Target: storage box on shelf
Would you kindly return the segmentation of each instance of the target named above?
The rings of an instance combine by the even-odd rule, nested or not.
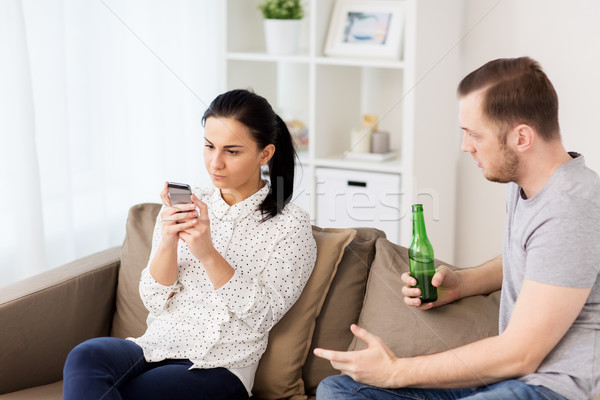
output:
[[[317,177],[327,168],[337,168],[338,185],[347,185],[347,178],[359,171],[373,173],[374,182],[394,176],[401,194],[398,207],[401,219],[392,226],[381,222],[382,215],[375,215],[371,225],[382,229],[399,243],[407,246],[411,236],[410,203],[425,202],[427,226],[439,256],[452,261],[454,256],[454,223],[456,158],[459,152],[459,132],[456,120],[455,88],[460,78],[458,46],[461,33],[460,16],[463,0],[436,1],[432,0],[397,0],[406,7],[401,58],[393,60],[353,57],[325,57],[324,50],[330,20],[336,0],[306,0],[299,53],[295,55],[275,56],[266,53],[262,17],[257,7],[260,0],[227,0],[224,4],[224,27],[223,90],[238,88],[251,88],[268,99],[283,117],[302,120],[308,128],[309,136],[308,148],[300,152],[302,180],[295,201],[310,211],[314,222],[324,215],[317,188],[327,190],[329,186],[318,181]],[[367,112],[379,115],[379,129],[390,133],[390,147],[399,154],[396,158],[381,162],[350,159],[343,156],[351,149],[350,132]],[[349,226],[357,226],[357,221],[347,221]],[[333,185],[334,176],[328,176],[328,182]],[[345,206],[352,208],[358,205],[350,203]],[[347,201],[352,201],[353,196],[345,196]],[[378,187],[368,189],[378,191]]]
[[[353,226],[360,227],[377,226],[386,233],[387,238],[392,242],[396,243],[399,239],[399,223],[401,216],[401,175],[395,174],[353,171],[350,175],[346,169],[323,168],[317,168],[315,173],[316,179],[316,221],[318,226],[343,227]]]

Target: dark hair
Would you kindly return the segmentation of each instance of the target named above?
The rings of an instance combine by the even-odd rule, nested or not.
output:
[[[485,89],[483,95],[483,112],[491,121],[504,128],[504,132],[518,124],[523,123],[533,126],[543,139],[547,141],[560,139],[560,131],[558,117],[558,97],[552,84],[538,62],[528,57],[507,59],[498,59],[489,62],[469,74],[460,82],[457,92],[459,96],[463,97],[475,91]]]
[[[241,123],[248,128],[252,137],[260,149],[264,149],[268,144],[273,144],[276,149],[268,164],[271,189],[267,196],[259,207],[264,217],[265,221],[277,215],[292,198],[296,153],[294,149],[291,135],[285,123],[275,112],[266,99],[249,90],[236,89],[222,94],[214,99],[202,117],[202,126],[209,117],[231,118]]]

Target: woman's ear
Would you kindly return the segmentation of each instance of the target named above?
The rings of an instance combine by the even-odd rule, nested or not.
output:
[[[260,153],[260,164],[262,165],[266,165],[275,153],[275,146],[272,144],[268,144]]]

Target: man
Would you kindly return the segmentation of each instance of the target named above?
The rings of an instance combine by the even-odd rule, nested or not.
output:
[[[458,87],[460,124],[464,132],[462,150],[471,154],[487,180],[509,184],[507,198],[507,221],[502,256],[478,267],[454,272],[446,267],[439,268],[433,278],[433,285],[438,287],[439,300],[433,303],[421,304],[415,280],[408,274],[403,274],[405,303],[425,311],[467,296],[490,293],[502,287],[498,335],[441,353],[410,358],[398,358],[374,335],[356,326],[351,327],[353,334],[368,344],[368,349],[354,352],[338,352],[315,348],[315,355],[328,359],[343,375],[329,377],[320,384],[317,393],[318,400],[341,399],[591,399],[600,389],[600,180],[594,172],[586,168],[583,156],[566,152],[561,142],[558,118],[558,99],[553,86],[536,61],[525,57],[491,61],[465,77]]]

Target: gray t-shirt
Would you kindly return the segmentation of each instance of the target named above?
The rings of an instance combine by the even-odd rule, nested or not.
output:
[[[570,399],[590,399],[600,391],[600,179],[596,173],[585,167],[584,157],[574,153],[570,153],[574,159],[560,166],[540,192],[530,199],[525,199],[520,187],[513,183],[509,184],[507,200],[507,221],[503,249],[503,277],[499,324],[500,334],[506,328],[524,279],[556,285],[580,288],[592,288],[592,292],[580,314],[563,338],[542,363],[536,373],[520,378],[528,384],[545,386]]]

